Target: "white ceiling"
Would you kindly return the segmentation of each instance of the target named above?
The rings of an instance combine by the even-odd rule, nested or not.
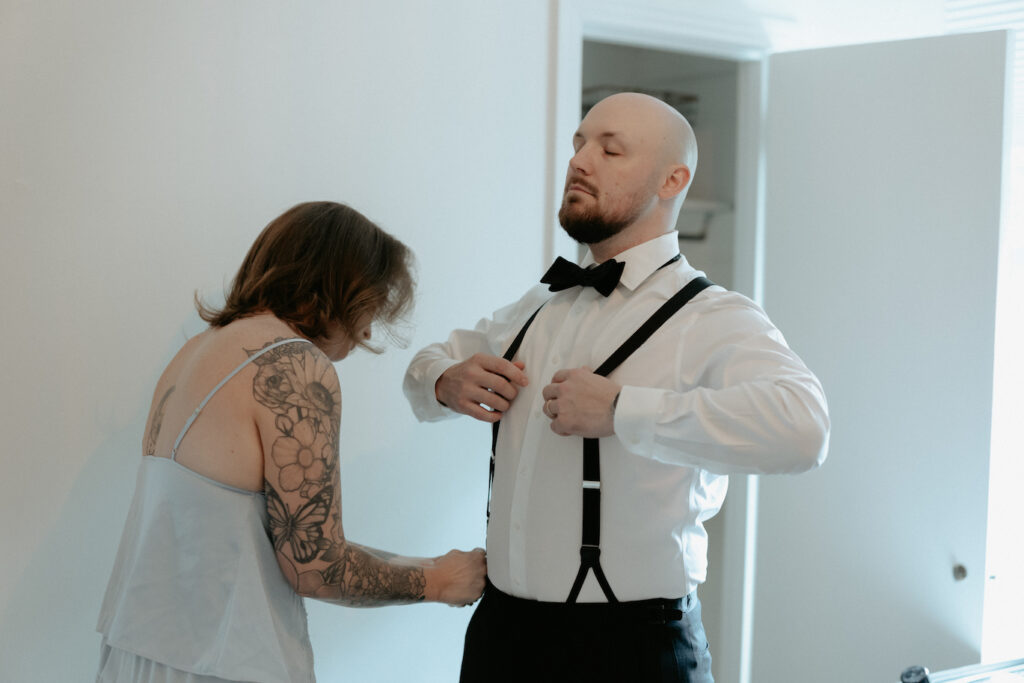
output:
[[[935,35],[946,32],[946,0],[735,0],[736,3],[762,16],[763,25],[773,51],[785,51],[808,48]]]

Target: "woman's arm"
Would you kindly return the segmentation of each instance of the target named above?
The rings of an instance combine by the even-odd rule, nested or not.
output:
[[[265,487],[270,534],[283,574],[299,594],[350,606],[374,606],[428,601],[467,604],[479,597],[483,587],[485,568],[482,550],[465,553],[453,551],[437,559],[406,558],[366,548],[345,539],[341,518],[340,478],[338,473],[341,396],[336,372],[330,360],[312,344],[297,342],[279,347],[258,358],[252,394],[259,405],[257,423],[264,452]]]

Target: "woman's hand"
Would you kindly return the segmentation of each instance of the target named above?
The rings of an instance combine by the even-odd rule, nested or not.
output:
[[[480,597],[484,589],[486,573],[486,557],[483,549],[477,548],[468,552],[452,550],[443,556],[436,558],[432,572],[437,582],[437,592],[433,599],[454,606],[465,606],[473,603]]]

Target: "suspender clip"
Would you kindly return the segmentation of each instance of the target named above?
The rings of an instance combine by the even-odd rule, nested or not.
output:
[[[582,489],[601,489],[601,481],[582,480]]]
[[[580,549],[580,553],[583,566],[593,566],[597,564],[601,553],[601,550],[599,546],[583,544]]]

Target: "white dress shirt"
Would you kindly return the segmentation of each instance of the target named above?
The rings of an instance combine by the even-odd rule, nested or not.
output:
[[[619,600],[684,597],[706,578],[707,544],[703,522],[718,512],[726,494],[729,473],[800,472],[823,462],[827,449],[829,423],[823,388],[758,306],[744,296],[715,286],[702,291],[608,377],[623,386],[614,415],[615,436],[601,439],[601,564]],[[683,258],[659,270],[678,250],[677,234],[673,231],[615,256],[626,263],[619,285],[606,299],[592,288],[575,287],[553,294],[542,284],[470,330],[456,329],[446,342],[426,346],[412,359],[403,384],[406,395],[420,421],[435,421],[458,415],[436,401],[435,382],[446,369],[478,352],[501,357],[529,316],[546,300],[515,358],[524,362],[529,385],[521,390],[500,422],[487,542],[488,575],[498,589],[519,597],[565,602],[580,566],[582,437],[556,435],[542,411],[542,391],[557,370],[598,366],[664,302],[700,273]],[[606,600],[591,571],[579,597],[580,603]],[[481,460],[488,457],[488,438],[480,439]],[[594,263],[589,253],[582,265]]]

